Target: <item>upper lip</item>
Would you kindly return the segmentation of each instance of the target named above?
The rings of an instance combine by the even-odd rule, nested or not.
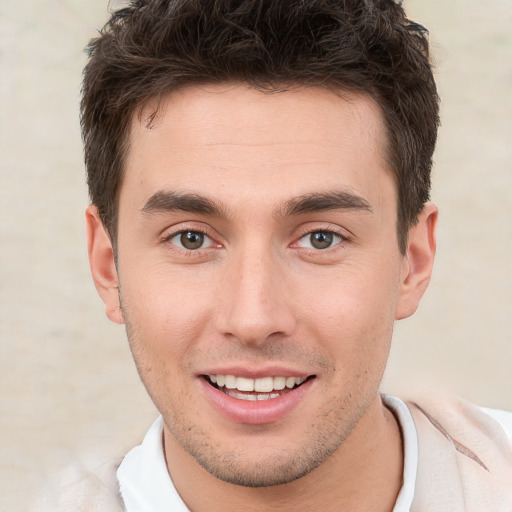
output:
[[[315,374],[299,369],[293,369],[289,367],[279,366],[271,365],[273,366],[257,367],[259,368],[244,366],[226,366],[210,368],[203,371],[198,372],[197,376],[210,375],[231,375],[239,377],[243,377],[253,379],[268,377],[272,376],[273,377],[307,377]]]

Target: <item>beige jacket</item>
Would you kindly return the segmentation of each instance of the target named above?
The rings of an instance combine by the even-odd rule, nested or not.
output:
[[[412,414],[418,435],[419,461],[415,494],[410,512],[512,512],[512,444],[500,424],[473,405],[458,398],[435,396],[406,402]],[[61,490],[58,504],[48,498],[44,504],[39,502],[33,511],[72,512],[120,512],[124,509],[119,495],[115,471],[118,464],[111,463],[103,466]]]
[[[436,396],[416,402],[406,402],[412,414],[418,435],[419,460],[414,500],[410,512],[512,512],[512,443],[501,426],[493,419],[472,404],[457,398],[449,398]]]

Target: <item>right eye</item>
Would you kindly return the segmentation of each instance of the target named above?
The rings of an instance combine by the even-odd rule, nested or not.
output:
[[[170,242],[180,248],[188,251],[192,251],[204,248],[213,246],[215,244],[210,237],[204,233],[200,231],[189,230],[185,230],[177,233],[169,239]]]

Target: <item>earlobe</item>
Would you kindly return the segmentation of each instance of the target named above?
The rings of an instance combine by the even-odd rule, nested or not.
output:
[[[120,324],[124,323],[120,302],[118,290],[118,277],[111,240],[101,220],[97,209],[94,205],[90,205],[86,211],[86,234],[87,238],[89,262],[92,275],[96,288],[105,305],[107,317],[112,321]]]
[[[431,203],[427,203],[421,213],[417,224],[410,228],[406,254],[404,258],[404,267],[395,316],[397,320],[409,317],[415,312],[430,280],[436,249],[436,233],[438,213],[437,207]]]

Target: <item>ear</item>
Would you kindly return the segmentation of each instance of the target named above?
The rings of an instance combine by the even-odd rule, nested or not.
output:
[[[427,203],[420,214],[417,224],[409,228],[408,241],[402,275],[402,283],[400,288],[395,317],[397,320],[409,317],[415,312],[430,280],[436,248],[436,233],[438,213],[437,207],[431,203]]]
[[[96,288],[105,305],[107,317],[112,321],[119,324],[124,323],[120,302],[118,290],[118,277],[111,240],[101,220],[97,209],[94,205],[90,205],[86,211],[86,234],[87,238],[89,262],[92,275]]]

